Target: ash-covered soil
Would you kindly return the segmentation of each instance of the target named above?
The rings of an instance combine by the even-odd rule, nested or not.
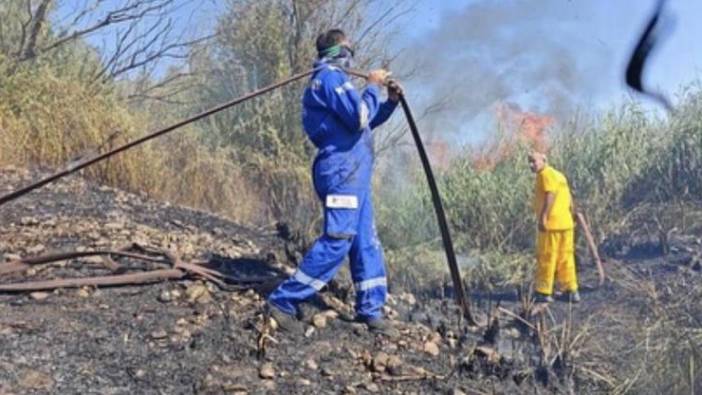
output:
[[[0,394],[48,393],[74,394],[309,393],[469,393],[587,393],[607,390],[603,383],[579,369],[578,355],[562,355],[545,346],[537,331],[541,321],[556,327],[570,316],[575,325],[587,321],[617,300],[618,308],[636,310],[638,301],[627,299],[629,290],[614,280],[598,290],[586,287],[596,283],[594,270],[586,263],[580,270],[584,302],[576,306],[557,301],[543,314],[530,315],[513,289],[490,294],[473,291],[474,311],[485,327],[470,327],[459,321],[454,301],[441,298],[418,300],[410,292],[392,292],[386,312],[403,334],[398,340],[372,335],[362,325],[341,320],[338,313],[349,311],[352,298],[343,280],[305,309],[309,323],[306,335],[298,337],[276,331],[262,314],[266,287],[231,291],[195,278],[144,285],[99,288],[89,287],[42,292],[0,294]],[[291,241],[280,238],[277,229],[251,229],[210,214],[152,201],[144,197],[89,183],[75,176],[34,192],[0,208],[0,248],[2,262],[59,251],[117,249],[133,243],[151,248],[172,251],[184,260],[207,259],[220,271],[243,278],[289,274],[299,253]],[[700,269],[700,239],[690,237],[681,241],[672,258],[627,256],[631,251],[614,242],[612,255],[619,255],[607,265],[615,276],[627,266],[627,278],[657,270],[666,284],[696,276]],[[33,267],[20,275],[0,276],[0,283],[111,274],[102,259],[82,258]],[[8,167],[0,171],[1,194],[37,179],[41,174]],[[151,269],[147,263],[115,258],[115,263],[131,271]]]

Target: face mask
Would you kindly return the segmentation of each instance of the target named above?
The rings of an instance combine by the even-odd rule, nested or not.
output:
[[[353,59],[355,52],[350,46],[346,45],[335,45],[320,52],[319,54],[320,58],[326,59],[330,61],[335,63],[340,64],[345,67],[350,67],[351,60]]]
[[[349,58],[350,59],[354,57],[355,53],[353,49],[349,46],[343,44],[340,48],[339,57]]]

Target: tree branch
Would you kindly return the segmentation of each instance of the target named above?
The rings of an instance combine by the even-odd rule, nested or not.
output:
[[[127,2],[127,4],[121,8],[111,11],[103,18],[92,25],[85,28],[75,30],[71,33],[66,33],[66,35],[40,49],[41,52],[47,52],[63,45],[69,42],[88,35],[111,25],[132,21],[138,21],[151,14],[157,11],[162,11],[172,4],[174,0],[138,0],[140,1]],[[85,16],[79,15],[72,23],[77,24]]]

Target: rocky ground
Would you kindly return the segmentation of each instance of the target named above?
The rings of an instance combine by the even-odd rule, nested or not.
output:
[[[363,325],[346,322],[337,317],[350,306],[343,282],[306,309],[310,324],[304,337],[296,338],[280,332],[261,314],[267,286],[240,287],[247,279],[274,278],[289,272],[299,256],[291,242],[280,237],[280,229],[249,229],[209,214],[152,201],[144,197],[88,183],[76,176],[34,192],[0,208],[0,262],[57,251],[88,251],[98,249],[117,249],[135,243],[149,248],[170,251],[184,260],[207,259],[212,267],[241,281],[239,290],[223,289],[195,277],[146,285],[111,287],[86,287],[26,293],[0,293],[0,393],[122,394],[259,393],[556,393],[605,391],[608,387],[601,371],[578,369],[577,355],[562,353],[545,328],[560,330],[563,322],[588,322],[595,313],[610,305],[613,298],[626,298],[627,288],[614,280],[596,290],[583,286],[584,303],[574,307],[560,301],[538,315],[511,290],[485,295],[474,293],[474,310],[485,326],[469,327],[459,323],[457,311],[451,299],[416,300],[412,293],[392,293],[386,313],[403,333],[399,339],[371,335]],[[634,256],[626,243],[613,243],[610,249],[618,259],[607,263],[631,266],[627,276],[658,269],[673,282],[699,272],[699,239],[690,237],[664,262]],[[19,275],[0,277],[0,283],[111,274],[116,263],[123,270],[136,271],[154,268],[143,262],[116,258],[112,261],[89,257],[35,266]],[[0,171],[0,194],[38,178],[38,173],[6,168]],[[595,284],[594,269],[581,267],[582,284]]]

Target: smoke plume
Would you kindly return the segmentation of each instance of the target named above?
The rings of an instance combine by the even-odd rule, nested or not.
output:
[[[408,47],[400,63],[415,65],[415,74],[408,82],[409,88],[420,96],[419,105],[425,107],[442,102],[441,111],[427,115],[421,123],[426,132],[439,134],[465,132],[461,127],[482,115],[489,114],[493,118],[495,105],[502,102],[515,103],[526,110],[549,115],[561,120],[568,118],[581,101],[590,99],[604,88],[602,73],[610,65],[608,49],[588,27],[588,22],[597,17],[597,2],[572,0],[506,1],[480,0],[471,3],[460,10],[443,15],[437,28]]]

